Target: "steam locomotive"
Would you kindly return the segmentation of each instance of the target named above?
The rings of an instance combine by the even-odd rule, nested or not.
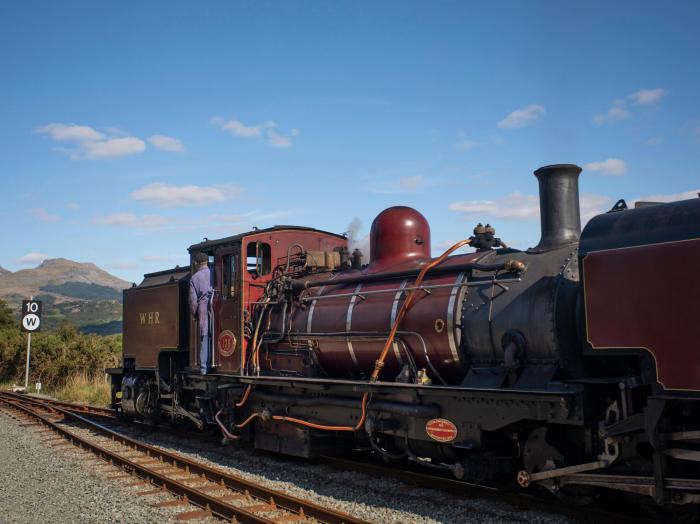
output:
[[[700,501],[700,281],[700,198],[672,203],[647,203],[630,210],[622,199],[609,212],[593,217],[581,234],[578,189],[580,167],[568,164],[543,167],[534,172],[540,186],[541,240],[525,252],[505,246],[490,225],[475,227],[473,235],[432,259],[429,224],[419,212],[407,207],[391,207],[378,215],[371,226],[369,262],[364,264],[359,250],[351,251],[345,236],[305,227],[278,226],[191,245],[190,256],[205,252],[216,276],[213,303],[213,373],[199,374],[197,327],[188,307],[188,285],[194,266],[146,274],[142,282],[124,292],[123,366],[111,370],[113,404],[124,417],[152,423],[164,420],[220,430],[225,440],[247,440],[257,449],[304,457],[362,449],[388,460],[410,460],[472,482],[544,487],[553,493],[587,498],[603,488],[640,496],[656,506],[695,508]],[[466,244],[475,250],[469,254],[451,255]]]

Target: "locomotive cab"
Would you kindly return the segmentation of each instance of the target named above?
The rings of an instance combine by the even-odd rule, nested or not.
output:
[[[268,229],[256,230],[216,240],[207,240],[189,247],[191,263],[189,268],[178,268],[146,274],[142,282],[124,291],[123,310],[123,366],[105,370],[111,375],[112,403],[125,417],[154,421],[158,416],[158,406],[172,417],[187,418],[202,428],[202,422],[195,415],[175,405],[177,374],[197,374],[199,366],[199,342],[197,321],[189,311],[189,283],[195,269],[194,255],[204,252],[209,258],[209,267],[213,274],[213,297],[211,307],[211,365],[214,375],[243,375],[250,354],[248,346],[252,327],[251,315],[264,293],[267,284],[283,270],[288,271],[297,267],[321,272],[337,267],[342,259],[347,260],[347,240],[345,236],[309,228],[293,226],[276,226]],[[211,413],[205,411],[205,417],[211,423]]]
[[[308,228],[289,226],[276,226],[269,229],[253,231],[243,234],[218,240],[207,240],[188,248],[193,261],[195,253],[205,252],[210,258],[210,267],[214,274],[212,309],[212,357],[211,364],[215,373],[240,375],[245,373],[246,364],[251,354],[252,315],[256,306],[264,296],[265,288],[273,278],[295,266],[309,266],[308,253],[338,253],[343,249],[347,250],[347,240],[344,236]],[[199,349],[196,334],[196,321],[192,317],[190,321],[189,362],[190,370],[194,371],[199,365]],[[324,270],[327,265],[317,269]]]

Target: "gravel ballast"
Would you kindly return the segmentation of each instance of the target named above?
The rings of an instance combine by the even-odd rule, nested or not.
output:
[[[517,508],[488,499],[458,497],[443,492],[412,486],[392,478],[379,478],[353,471],[342,471],[328,466],[256,452],[246,445],[236,444],[223,447],[209,441],[195,440],[196,436],[169,435],[163,430],[151,430],[140,427],[128,427],[118,424],[114,429],[167,451],[180,454],[291,495],[342,511],[365,520],[382,524],[534,522],[543,524],[575,522],[559,514],[536,510]],[[172,508],[152,508],[152,504],[167,496],[137,497],[134,493],[145,488],[128,488],[125,481],[107,480],[83,462],[85,455],[78,452],[57,452],[42,442],[40,435],[0,412],[0,470],[3,480],[3,495],[0,499],[0,522],[77,522],[172,522],[179,511]],[[89,436],[89,431],[71,423],[65,423],[74,432]]]
[[[384,524],[450,524],[528,522],[547,524],[577,522],[560,514],[537,510],[518,508],[492,500],[480,498],[465,498],[439,491],[416,487],[395,479],[377,477],[354,471],[342,471],[332,467],[267,453],[255,452],[250,446],[236,443],[223,447],[209,440],[196,440],[196,435],[170,435],[163,429],[150,429],[139,426],[126,427],[120,424],[112,428],[169,452],[176,453],[266,486],[349,514],[369,522]],[[71,429],[88,434],[87,430],[74,427]]]
[[[29,427],[22,427],[18,421],[0,411],[0,523],[44,524],[48,522],[57,523],[143,523],[176,522],[174,516],[181,511],[166,508],[158,509],[150,505],[168,495],[155,495],[160,498],[134,496],[144,487],[126,487],[127,482],[107,479],[84,462],[87,454],[78,450],[58,451],[42,441],[46,436]]]

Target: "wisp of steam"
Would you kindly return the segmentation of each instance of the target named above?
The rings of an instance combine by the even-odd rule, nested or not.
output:
[[[370,257],[370,241],[369,234],[361,237],[360,233],[363,223],[356,215],[351,221],[347,227],[347,232],[349,248],[351,254],[355,249],[359,249],[362,254],[362,259],[364,264],[369,263]]]

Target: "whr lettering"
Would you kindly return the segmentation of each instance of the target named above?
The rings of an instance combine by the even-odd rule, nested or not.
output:
[[[154,311],[152,312],[139,312],[140,325],[151,325],[160,324],[159,315],[159,311]]]

